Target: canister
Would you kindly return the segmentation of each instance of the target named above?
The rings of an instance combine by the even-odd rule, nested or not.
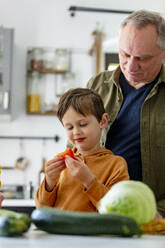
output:
[[[38,72],[34,72],[28,75],[28,87],[27,104],[27,112],[31,113],[35,113],[40,112],[40,87],[39,89],[40,76]]]

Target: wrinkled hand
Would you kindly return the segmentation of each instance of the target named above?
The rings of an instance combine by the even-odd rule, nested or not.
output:
[[[54,159],[48,161],[45,165],[45,169],[46,183],[46,188],[48,191],[52,191],[56,183],[56,180],[60,174],[62,170],[64,170],[66,168],[65,161],[64,162],[63,158],[59,157],[55,157]]]
[[[86,164],[80,159],[76,157],[76,160],[68,156],[66,156],[65,161],[66,166],[68,169],[70,173],[73,177],[79,181],[88,189],[92,183],[95,177]]]
[[[2,206],[2,202],[4,199],[4,197],[2,193],[0,193],[0,208]]]

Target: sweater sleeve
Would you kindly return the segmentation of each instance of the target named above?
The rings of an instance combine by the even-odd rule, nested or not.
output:
[[[56,198],[57,186],[58,188],[57,183],[55,186],[53,190],[49,192],[46,189],[46,182],[45,177],[44,179],[37,191],[35,197],[35,203],[37,208],[41,207],[42,206],[48,206],[53,207],[55,203]]]
[[[99,202],[103,196],[107,193],[114,184],[120,181],[127,180],[129,180],[127,165],[126,161],[122,158],[120,158],[120,166],[115,166],[118,168],[114,168],[114,172],[111,174],[110,174],[105,183],[101,183],[96,177],[90,187],[86,190],[87,189],[84,189],[84,193],[85,193],[92,203],[96,208],[97,210]]]
[[[91,186],[87,189],[84,188],[84,192],[90,200],[97,210],[98,201],[99,202],[101,198],[105,195],[108,190],[108,189],[105,185],[100,182],[99,181],[97,178],[95,178]]]

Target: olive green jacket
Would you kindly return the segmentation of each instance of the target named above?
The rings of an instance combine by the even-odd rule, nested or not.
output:
[[[154,191],[157,202],[158,207],[158,211],[165,217],[165,65],[162,65],[161,72],[158,81],[154,86],[146,98],[142,106],[141,112],[140,129],[141,148],[142,170],[142,174],[143,182],[150,186],[150,188]],[[106,136],[109,129],[116,118],[121,107],[123,100],[123,95],[119,84],[120,66],[114,72],[106,71],[99,74],[95,77],[89,80],[87,87],[93,89],[99,93],[103,99],[105,108],[107,113],[109,113],[110,118],[107,126],[102,133],[101,144],[105,146]]]

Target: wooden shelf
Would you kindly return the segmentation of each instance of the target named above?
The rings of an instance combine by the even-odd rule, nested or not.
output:
[[[52,115],[53,116],[57,114],[57,111],[48,111],[46,112],[27,112],[28,115],[36,115],[43,116]]]
[[[53,136],[55,137],[43,136],[0,136],[0,139],[14,139],[27,140],[31,139],[32,140],[56,140],[54,141],[58,142],[60,138],[58,135]],[[5,169],[15,169],[15,167],[5,166],[1,167]]]
[[[2,165],[1,170],[15,170],[17,168],[13,167],[7,166],[3,166]]]
[[[30,116],[57,116],[57,103],[59,99],[60,95],[58,95],[59,91],[60,85],[64,81],[65,73],[70,72],[71,58],[71,50],[68,48],[64,48],[67,52],[67,58],[66,62],[61,64],[59,60],[53,61],[58,58],[55,56],[56,48],[50,48],[38,47],[42,49],[43,55],[48,52],[52,53],[52,57],[50,61],[49,60],[51,58],[41,57],[35,58],[35,54],[31,54],[33,50],[37,48],[36,47],[32,47],[28,49],[27,54],[26,80],[26,96],[27,100],[26,105],[26,114]],[[50,105],[46,103],[44,98],[45,96],[47,101],[51,101]],[[44,92],[44,87],[46,87],[46,92]],[[50,87],[46,86],[48,83]],[[50,98],[54,97],[54,100]],[[46,107],[42,108],[42,105]],[[52,63],[46,63],[50,62]]]
[[[38,72],[42,74],[63,74],[69,71],[67,70],[62,70],[48,69],[35,69],[31,70],[28,70],[29,73],[36,72]]]

